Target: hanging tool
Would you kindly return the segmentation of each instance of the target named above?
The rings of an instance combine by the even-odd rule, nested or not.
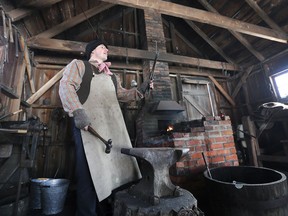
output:
[[[23,111],[21,108],[20,110],[6,114],[0,117],[0,120],[2,120],[6,118],[10,117]]]
[[[113,140],[109,139],[107,141],[103,138],[90,126],[88,126],[88,131],[93,135],[100,139],[105,145],[106,146],[105,151],[106,154],[109,154],[111,151],[112,145],[112,141]]]
[[[155,55],[155,56],[152,68],[150,71],[149,78],[149,84],[147,86],[145,91],[144,92],[144,93],[148,92],[148,95],[150,90],[150,85],[151,81],[155,80],[154,79],[154,75],[155,67],[157,60],[159,56],[159,52],[157,51]]]
[[[154,62],[153,63],[152,70],[150,72],[149,79],[152,80],[154,79],[154,72],[156,63],[159,56],[159,52],[157,51],[155,55]]]

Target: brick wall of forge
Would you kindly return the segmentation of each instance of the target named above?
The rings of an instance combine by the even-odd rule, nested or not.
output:
[[[224,121],[219,118],[208,120],[203,121],[203,127],[195,127],[191,128],[191,132],[187,133],[173,132],[168,135],[150,138],[146,143],[145,147],[158,147],[189,148],[189,153],[185,156],[171,168],[171,174],[174,176],[183,176],[201,172],[206,169],[202,153],[203,152],[209,167],[232,166],[238,166],[239,163],[235,146],[232,128],[230,119],[226,116]]]

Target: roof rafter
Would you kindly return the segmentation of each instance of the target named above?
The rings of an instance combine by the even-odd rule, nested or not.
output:
[[[212,40],[193,22],[189,20],[185,20],[188,25],[192,28],[193,28],[196,33],[200,36],[219,54],[228,62],[232,64],[237,64],[231,58],[227,56],[221,48]]]
[[[63,32],[68,29],[76,25],[97,14],[114,6],[114,4],[104,3],[106,2],[101,2],[101,4],[96,7],[90,9],[74,17],[59,24],[33,37],[47,38],[51,38],[56,35]]]
[[[24,6],[41,8],[53,5],[53,4],[63,1],[61,0],[44,0],[46,1],[40,0],[21,0],[18,6]]]
[[[253,8],[256,13],[272,28],[278,31],[285,33],[269,16],[265,13],[265,11],[260,8],[256,1],[252,0],[245,0],[248,5],[252,8]]]
[[[186,45],[190,47],[188,48],[190,48],[201,57],[203,57],[204,56],[202,52],[193,44],[182,35],[174,26],[174,24],[169,21],[169,22],[163,18],[162,20],[165,25],[170,29],[171,35],[171,42],[173,42],[173,39],[172,38],[174,37],[173,34],[181,39],[185,44],[188,44]],[[166,39],[167,42],[170,39]],[[173,33],[172,32],[173,30]]]
[[[259,61],[263,61],[265,58],[261,53],[256,50],[255,49],[248,41],[248,40],[241,35],[241,34],[230,29],[228,29],[229,32],[244,46],[245,46],[248,51],[256,57]],[[219,14],[217,10],[210,5],[207,1],[208,0],[198,0],[208,11]]]
[[[287,43],[288,38],[287,34],[274,30],[251,24],[237,20],[217,14],[189,7],[184,6],[177,4],[169,2],[150,0],[141,1],[135,0],[103,0],[101,1],[117,4],[149,10],[153,9],[163,14],[182,18],[212,25],[232,30],[246,34],[266,39],[283,43]]]
[[[63,0],[45,0],[47,1],[39,0],[23,0],[18,6],[19,8],[14,9],[7,12],[7,14],[10,18],[12,22],[15,22],[24,18],[32,14],[33,12],[32,6],[33,8],[34,6],[36,11],[38,7],[39,8],[47,7],[62,1]],[[31,8],[27,8],[27,6],[29,7]],[[22,7],[23,5],[23,9]]]

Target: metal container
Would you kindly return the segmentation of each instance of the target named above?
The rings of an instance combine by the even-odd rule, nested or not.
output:
[[[39,178],[35,179],[31,179],[30,192],[30,205],[32,209],[41,209],[41,192],[40,185],[44,182],[48,180],[52,180],[49,178]]]
[[[208,214],[212,216],[259,216],[288,216],[288,188],[286,176],[281,172],[271,169],[262,167],[242,166],[228,166],[226,167],[218,167],[210,169],[211,173],[210,177],[207,171],[204,172],[204,176],[207,181],[207,194],[209,194],[209,202],[211,209]]]
[[[41,195],[42,213],[46,215],[50,215],[59,213],[63,210],[68,189],[70,181],[66,179],[52,179],[42,183],[40,186],[41,188]]]

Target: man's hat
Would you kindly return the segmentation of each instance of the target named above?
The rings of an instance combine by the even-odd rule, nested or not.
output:
[[[86,45],[85,54],[87,60],[91,59],[90,58],[90,56],[93,50],[98,46],[102,44],[108,49],[108,48],[107,44],[103,41],[99,39],[95,39],[97,40],[94,40],[90,42]]]

